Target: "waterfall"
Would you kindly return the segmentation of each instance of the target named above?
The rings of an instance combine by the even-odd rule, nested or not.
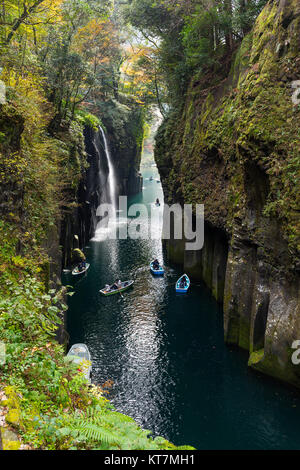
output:
[[[100,125],[99,127],[103,140],[104,144],[104,148],[108,166],[108,185],[107,192],[109,197],[109,201],[105,201],[111,203],[113,207],[114,213],[116,213],[116,208],[117,210],[116,203],[116,198],[117,194],[116,187],[116,180],[114,168],[112,162],[111,156],[108,145],[106,137],[104,131]]]
[[[101,186],[101,193],[100,204],[107,203],[112,205],[112,214],[104,217],[98,222],[94,236],[92,240],[97,241],[101,241],[107,239],[107,237],[112,236],[112,231],[116,229],[117,219],[117,182],[114,168],[107,140],[103,128],[99,125],[99,133],[95,136],[94,147],[98,155],[99,161],[99,178]],[[104,151],[104,156],[103,154],[102,147]]]

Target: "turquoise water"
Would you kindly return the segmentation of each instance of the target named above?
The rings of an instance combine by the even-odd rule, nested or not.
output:
[[[65,283],[74,282],[75,294],[69,300],[68,325],[70,343],[83,342],[88,345],[93,359],[93,381],[101,385],[108,380],[114,381],[109,396],[117,409],[133,417],[146,429],[152,430],[154,434],[163,436],[176,444],[190,444],[199,449],[300,449],[300,394],[264,376],[257,374],[247,368],[248,353],[227,347],[223,341],[223,326],[222,311],[205,286],[200,284],[192,284],[190,292],[185,296],[175,295],[175,282],[182,273],[176,267],[166,264],[165,278],[154,278],[149,271],[149,263],[155,256],[163,261],[164,255],[160,238],[154,240],[117,240],[91,241],[85,252],[92,267],[82,279],[76,280],[65,277]],[[156,198],[163,199],[161,185],[156,181],[159,177],[155,167],[143,169],[144,183],[143,193],[130,202],[144,202],[150,210]],[[119,278],[123,280],[135,279],[134,288],[123,294],[105,298],[100,295],[99,289]],[[155,180],[149,181],[151,175]]]

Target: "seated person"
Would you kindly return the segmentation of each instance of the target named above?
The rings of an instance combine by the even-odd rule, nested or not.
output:
[[[115,281],[111,288],[112,290],[119,289],[120,285],[119,287],[119,282],[121,281]]]
[[[159,262],[156,258],[153,262],[153,268],[156,270],[160,269],[159,268]]]
[[[86,262],[87,261],[83,260],[79,263],[78,268],[79,269],[77,270],[82,271],[86,268]]]

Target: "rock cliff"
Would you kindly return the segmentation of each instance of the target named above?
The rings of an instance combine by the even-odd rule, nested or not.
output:
[[[182,264],[195,278],[203,279],[210,288],[217,300],[223,303],[225,341],[250,350],[249,365],[265,373],[300,387],[300,367],[291,362],[293,340],[300,339],[299,285],[299,182],[299,140],[300,106],[295,88],[300,77],[300,3],[296,0],[275,0],[269,2],[259,16],[252,31],[243,41],[230,60],[223,64],[217,81],[208,75],[205,79],[196,77],[191,82],[181,109],[173,110],[160,128],[157,134],[155,156],[160,172],[167,203],[201,203],[205,205],[205,246],[200,252],[184,252],[183,244],[175,240],[166,242],[170,259]]]
[[[103,191],[106,184],[108,172],[103,140],[99,131],[87,126],[84,131],[84,146],[77,146],[77,151],[80,159],[84,161],[80,180],[75,198],[76,207],[66,211],[61,228],[61,239],[63,266],[70,266],[72,249],[77,247],[82,248],[94,235],[97,223],[97,218],[96,214],[98,206],[103,199]],[[143,114],[140,107],[123,105],[113,100],[102,104],[100,114],[104,127],[117,178],[117,195],[129,195],[138,194],[142,189],[142,177],[139,171],[143,144],[144,128]]]

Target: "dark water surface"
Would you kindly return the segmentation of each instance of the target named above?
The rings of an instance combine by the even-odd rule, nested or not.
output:
[[[256,374],[247,368],[247,353],[224,346],[222,311],[205,286],[193,284],[188,295],[179,297],[175,293],[175,280],[182,274],[177,268],[167,265],[165,277],[156,279],[149,273],[149,262],[155,257],[163,259],[162,245],[159,237],[155,240],[121,240],[91,241],[85,252],[92,267],[83,278],[75,281],[66,276],[64,281],[74,283],[76,293],[69,299],[68,328],[71,343],[83,342],[89,346],[93,361],[93,382],[102,384],[109,379],[114,382],[109,396],[117,409],[135,418],[143,427],[163,436],[178,445],[188,444],[200,449],[300,449],[300,397],[299,393],[265,377]],[[150,208],[157,196],[162,200],[161,186],[155,179],[159,177],[155,167],[144,169],[144,192],[132,202],[144,202]],[[123,294],[105,298],[100,295],[99,289],[119,278],[136,280],[133,289]],[[148,181],[152,174],[154,181]]]

